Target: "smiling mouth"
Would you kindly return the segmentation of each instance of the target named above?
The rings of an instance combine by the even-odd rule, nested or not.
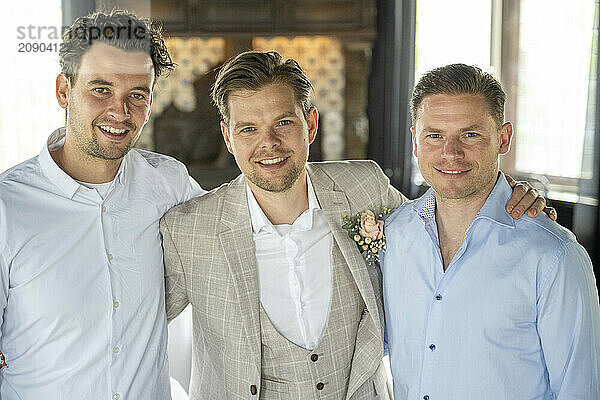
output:
[[[450,175],[460,175],[470,171],[470,169],[462,170],[448,170],[440,169],[436,168],[436,170],[442,173]]]
[[[266,159],[258,161],[257,162],[258,164],[265,165],[274,165],[279,164],[287,160],[290,157],[278,157],[276,158]]]
[[[98,125],[98,128],[105,133],[116,136],[122,136],[128,133],[130,131],[127,129],[120,129],[105,125]]]

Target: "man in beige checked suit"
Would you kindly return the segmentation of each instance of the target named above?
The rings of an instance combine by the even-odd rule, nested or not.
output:
[[[169,319],[175,318],[190,302],[193,307],[193,364],[190,399],[388,399],[392,398],[383,364],[383,318],[380,270],[366,265],[354,242],[342,228],[343,216],[381,207],[396,208],[405,200],[373,161],[307,163],[309,146],[317,134],[318,112],[310,102],[311,84],[295,61],[284,61],[278,53],[246,52],[225,63],[216,79],[213,98],[222,115],[221,129],[225,143],[243,173],[235,180],[169,211],[161,221],[166,273],[167,313]]]

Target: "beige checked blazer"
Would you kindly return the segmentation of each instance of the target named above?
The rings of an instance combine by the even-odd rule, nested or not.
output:
[[[164,252],[167,314],[169,319],[175,318],[190,302],[193,308],[193,355],[190,399],[258,399],[260,391],[261,350],[258,277],[250,217],[246,196],[245,177],[241,175],[234,180],[206,194],[171,209],[161,220]],[[354,242],[342,228],[343,216],[385,206],[396,209],[406,198],[393,188],[377,164],[371,161],[343,161],[338,162],[308,163],[307,169],[319,203],[329,223],[332,232],[366,305],[365,314],[359,325],[349,381],[347,399],[368,398],[361,395],[368,384],[372,387],[382,381],[383,331],[384,318],[381,291],[381,274],[378,268],[367,267]]]

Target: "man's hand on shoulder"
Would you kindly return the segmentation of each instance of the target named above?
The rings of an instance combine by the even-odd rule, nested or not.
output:
[[[505,175],[509,184],[513,189],[513,193],[506,206],[506,209],[514,219],[519,219],[527,210],[527,214],[531,217],[536,217],[542,211],[546,213],[552,220],[557,221],[557,211],[552,207],[546,207],[546,202],[545,198],[540,196],[538,191],[525,181],[515,181],[510,175]]]

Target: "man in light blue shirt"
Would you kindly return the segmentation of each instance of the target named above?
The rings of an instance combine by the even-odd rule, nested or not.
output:
[[[422,175],[431,187],[420,199],[404,203],[386,222],[387,250],[383,264],[384,292],[387,333],[396,400],[501,399],[600,399],[600,310],[591,261],[572,233],[546,217],[513,219],[504,209],[512,190],[498,167],[498,155],[508,152],[512,136],[512,124],[503,120],[505,95],[498,81],[475,67],[456,64],[435,69],[423,76],[415,88],[411,99],[413,122],[412,133],[414,149]]]

